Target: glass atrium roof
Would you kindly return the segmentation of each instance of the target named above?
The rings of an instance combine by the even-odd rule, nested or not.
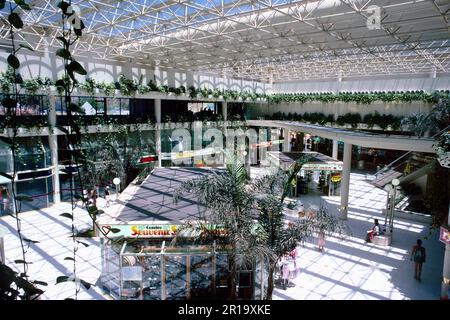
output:
[[[224,76],[271,82],[314,79],[336,79],[340,77],[390,75],[430,74],[450,72],[450,2],[446,0],[230,0],[137,0],[133,1],[109,0],[73,0],[72,4],[86,25],[82,39],[76,45],[74,55],[107,60],[127,61],[188,71],[206,72]],[[26,42],[38,51],[54,50],[59,44],[55,38],[61,31],[61,15],[55,0],[28,0],[34,10],[23,13],[25,27],[20,33],[20,40]],[[0,19],[0,30],[3,46],[7,45],[8,32],[6,21]],[[8,15],[7,6],[0,13],[3,18]]]

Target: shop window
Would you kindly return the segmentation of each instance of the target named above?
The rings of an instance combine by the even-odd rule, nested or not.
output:
[[[212,294],[211,290],[212,264],[212,260],[210,255],[194,255],[190,257],[191,261],[190,276],[190,283],[191,297],[192,299],[199,298],[206,298]]]
[[[50,196],[52,194],[53,190],[51,182],[51,177],[48,178],[31,180],[29,181],[20,181],[16,183],[17,187],[17,194],[23,194],[29,196],[33,198],[33,202],[28,202],[24,201],[18,204],[18,210],[21,212],[44,208],[48,207],[51,199]]]
[[[186,279],[186,256],[165,256],[165,276],[166,298],[168,300],[182,300],[186,299],[187,294]]]

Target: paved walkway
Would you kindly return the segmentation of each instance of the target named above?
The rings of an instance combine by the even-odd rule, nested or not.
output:
[[[366,232],[373,224],[374,218],[378,218],[382,225],[385,217],[381,215],[381,209],[385,209],[386,193],[382,190],[376,188],[364,181],[365,175],[351,173],[349,212],[346,223],[352,235],[342,241],[337,238],[327,238],[324,252],[318,252],[317,247],[317,239],[313,239],[297,249],[300,263],[300,273],[292,280],[286,291],[279,287],[274,291],[274,299],[284,300],[288,299],[305,300],[314,299],[341,300],[354,299],[359,300],[378,299],[439,299],[441,285],[444,250],[444,245],[438,240],[439,236],[437,232],[433,233],[427,240],[422,241],[427,250],[427,262],[423,265],[422,276],[422,282],[417,282],[414,278],[414,263],[410,261],[410,251],[417,239],[428,236],[429,229],[427,224],[413,221],[395,218],[392,246],[388,247],[378,246],[364,242]],[[327,206],[332,213],[337,214],[340,203],[340,197],[328,197],[308,194],[299,197],[307,209],[310,204],[318,205],[323,204]]]
[[[427,250],[427,261],[424,265],[421,284],[413,279],[413,263],[409,261],[409,251],[417,238],[427,236],[428,226],[424,224],[400,219],[395,220],[393,245],[389,247],[382,247],[364,243],[364,234],[371,225],[374,218],[384,221],[380,213],[385,204],[386,198],[385,192],[374,187],[364,181],[364,175],[351,174],[349,217],[347,224],[353,234],[342,241],[335,238],[327,238],[324,253],[317,251],[315,241],[305,243],[305,247],[298,247],[301,272],[286,290],[276,288],[273,299],[439,299],[443,259],[444,245],[437,240],[437,233],[423,242]],[[55,207],[19,214],[22,221],[23,233],[25,237],[40,242],[29,247],[26,259],[31,262],[28,272],[32,280],[46,281],[49,287],[41,287],[45,292],[41,299],[65,299],[74,297],[74,282],[56,284],[56,278],[63,275],[70,276],[72,272],[73,261],[63,259],[72,256],[73,244],[70,234],[70,220],[59,215],[64,212],[70,212],[70,205],[63,203]],[[93,284],[97,283],[101,272],[101,254],[98,239],[79,239],[90,245],[86,247],[80,244],[77,254],[77,275],[82,279]],[[8,265],[21,267],[13,262],[22,257],[16,232],[15,221],[12,217],[7,216],[0,218],[0,224],[7,227],[11,233],[5,237],[5,252]],[[322,197],[312,194],[300,196],[306,207],[311,204],[325,203],[331,212],[338,213],[339,197]],[[78,299],[108,299],[97,286],[86,291],[82,286]],[[84,230],[90,227],[91,223],[87,214],[80,209],[75,209],[76,229]],[[99,206],[103,205],[103,199],[99,198]]]
[[[68,298],[75,298],[75,282],[64,282],[56,284],[57,276],[71,276],[73,272],[73,260],[65,260],[66,257],[73,257],[73,242],[71,236],[71,220],[59,215],[65,212],[71,213],[69,203],[62,203],[50,208],[26,212],[19,214],[21,221],[23,237],[40,242],[35,244],[31,244],[26,253],[26,261],[31,262],[28,273],[31,280],[37,280],[47,282],[49,286],[37,286],[45,292],[40,299],[62,300]],[[91,284],[96,284],[101,272],[101,253],[98,239],[90,238],[77,238],[89,247],[79,244],[77,255],[77,277]],[[4,237],[5,245],[5,256],[7,265],[21,272],[21,265],[13,262],[17,259],[22,259],[22,252],[16,230],[16,220],[10,216],[0,217],[0,225],[5,226],[12,233]],[[77,230],[85,230],[91,227],[92,222],[86,212],[77,208],[74,215],[75,219],[75,226]],[[77,299],[102,300],[107,299],[98,287],[91,287],[88,291],[82,286]]]

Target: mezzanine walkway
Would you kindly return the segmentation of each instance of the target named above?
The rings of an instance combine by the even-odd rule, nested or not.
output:
[[[246,124],[250,126],[271,127],[288,129],[294,131],[307,133],[329,139],[340,141],[354,145],[358,145],[363,147],[370,148],[386,149],[435,153],[432,147],[435,140],[432,138],[421,138],[405,136],[391,135],[373,134],[365,132],[341,129],[332,127],[308,124],[300,122],[269,120],[247,120]]]

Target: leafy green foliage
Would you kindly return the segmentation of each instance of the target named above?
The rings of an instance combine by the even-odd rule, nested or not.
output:
[[[14,69],[18,69],[20,67],[20,63],[18,59],[14,54],[10,54],[7,59],[8,64]]]
[[[70,51],[64,48],[59,48],[61,49],[57,49],[55,53],[56,55],[57,56],[58,56],[64,59],[71,59],[72,57]]]
[[[8,15],[8,20],[10,24],[14,26],[16,29],[20,29],[23,28],[24,25],[22,20],[18,13],[12,12],[14,13],[10,13],[9,17]]]
[[[304,103],[308,101],[333,102],[339,101],[344,102],[353,102],[365,104],[369,104],[375,101],[392,102],[398,102],[402,101],[405,102],[418,101],[431,102],[435,101],[435,97],[431,94],[421,91],[408,91],[404,92],[359,92],[355,93],[345,92],[341,92],[337,94],[331,93],[290,93],[274,94],[266,96],[270,102],[276,103],[287,102],[287,103],[296,102]]]
[[[27,242],[31,244],[31,243],[35,244],[40,242],[38,241],[32,240],[27,238],[23,238],[23,241]]]
[[[411,132],[418,137],[420,137],[424,135],[424,134],[429,128],[432,123],[432,120],[429,114],[421,113],[413,113],[403,118],[401,122],[402,125],[406,130]]]
[[[208,242],[215,240],[222,249],[228,251],[230,264],[230,272],[228,278],[229,298],[236,298],[236,271],[237,265],[242,265],[251,262],[257,257],[264,258],[271,257],[272,253],[265,245],[266,235],[255,223],[253,217],[253,211],[255,200],[254,194],[247,188],[248,176],[245,166],[237,161],[235,156],[228,165],[226,170],[214,171],[208,175],[192,180],[183,182],[175,196],[176,202],[183,193],[189,193],[195,196],[199,203],[206,207],[209,213],[206,217],[199,217],[192,223],[187,222],[186,229],[195,228],[190,234],[197,234],[198,240]],[[210,224],[220,225],[225,229],[224,233],[219,234],[205,227]]]
[[[71,219],[73,219],[73,215],[69,213],[64,213],[60,214],[60,216],[65,217]]]
[[[34,199],[30,196],[23,194],[17,194],[15,198],[16,198],[17,201],[26,202],[32,202],[33,200]]]
[[[19,48],[21,48],[26,49],[30,51],[34,51],[34,50],[31,46],[24,44],[19,44]]]
[[[48,285],[44,282],[38,281],[29,282],[25,277],[23,277],[6,265],[4,264],[0,264],[0,300],[14,300],[18,299],[27,300],[32,300],[38,298],[44,292],[38,288],[34,285]]]
[[[22,8],[23,10],[27,10],[27,11],[31,10],[31,7],[23,0],[14,0],[16,4]]]
[[[341,126],[350,125],[354,128],[356,128],[361,124],[366,124],[371,129],[376,125],[385,130],[390,127],[394,130],[399,130],[401,119],[402,118],[384,114],[380,115],[376,110],[373,114],[368,114],[363,117],[359,114],[355,113],[348,113],[340,116],[335,120],[333,114],[326,115],[322,113],[306,113],[302,114],[292,113],[287,114],[280,112],[275,112],[269,119],[276,120],[283,120],[300,121],[323,125],[336,123],[336,124]]]

